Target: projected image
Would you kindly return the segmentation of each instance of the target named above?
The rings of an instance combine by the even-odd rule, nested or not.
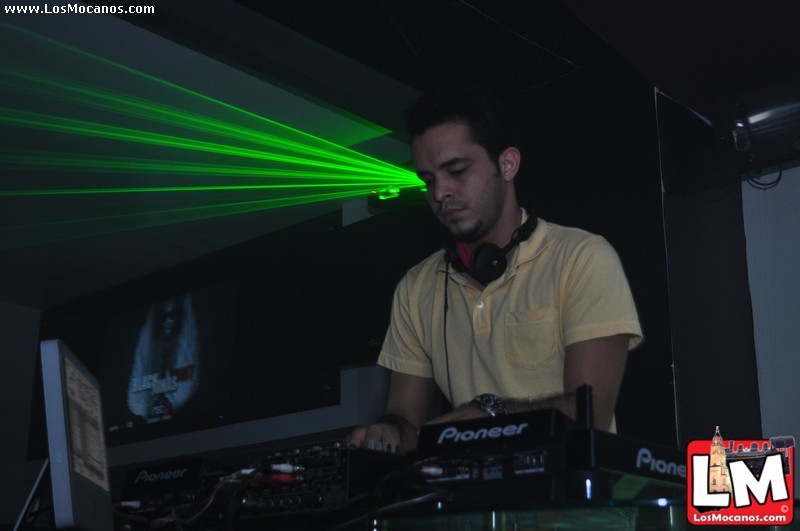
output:
[[[199,384],[201,372],[199,362],[199,333],[191,295],[165,300],[153,305],[148,312],[137,341],[128,389],[127,405],[131,413],[152,422],[171,419],[174,412],[188,402],[194,395]]]
[[[115,296],[106,310],[107,316],[103,338],[96,343],[103,368],[99,372],[104,391],[104,406],[109,445],[124,444],[158,436],[168,436],[189,430],[209,428],[224,422],[225,411],[228,407],[231,382],[231,360],[234,349],[234,322],[236,314],[236,287],[229,284],[222,283],[183,290],[176,289],[120,307],[114,304],[136,291]],[[72,326],[74,334],[89,335],[93,331]]]

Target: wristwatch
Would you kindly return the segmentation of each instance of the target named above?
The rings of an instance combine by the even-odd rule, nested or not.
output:
[[[475,397],[473,400],[479,407],[491,417],[502,416],[507,413],[505,404],[501,398],[493,394],[483,394]]]

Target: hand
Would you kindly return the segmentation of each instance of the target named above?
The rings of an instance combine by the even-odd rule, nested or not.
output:
[[[401,452],[401,436],[399,428],[394,424],[378,422],[370,425],[354,428],[351,432],[345,439],[344,444],[347,446],[354,446],[381,451],[394,452]]]
[[[345,441],[350,445],[396,452],[407,452],[415,450],[420,426],[428,417],[435,390],[435,385],[432,379],[400,373],[392,371],[385,411],[383,415],[371,424],[354,429]]]
[[[457,421],[480,418],[486,418],[488,415],[475,401],[470,401],[456,408],[450,412],[440,416],[426,423],[427,424],[438,424]]]

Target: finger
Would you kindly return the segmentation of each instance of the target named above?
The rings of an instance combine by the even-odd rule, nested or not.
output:
[[[361,446],[364,444],[365,438],[367,432],[366,428],[362,427],[358,427],[353,429],[350,433],[345,439],[344,444],[347,446]]]

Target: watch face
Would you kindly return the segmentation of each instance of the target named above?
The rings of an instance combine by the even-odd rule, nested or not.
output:
[[[477,397],[476,399],[481,408],[487,413],[492,416],[505,413],[505,406],[502,400],[494,394],[485,394]]]

